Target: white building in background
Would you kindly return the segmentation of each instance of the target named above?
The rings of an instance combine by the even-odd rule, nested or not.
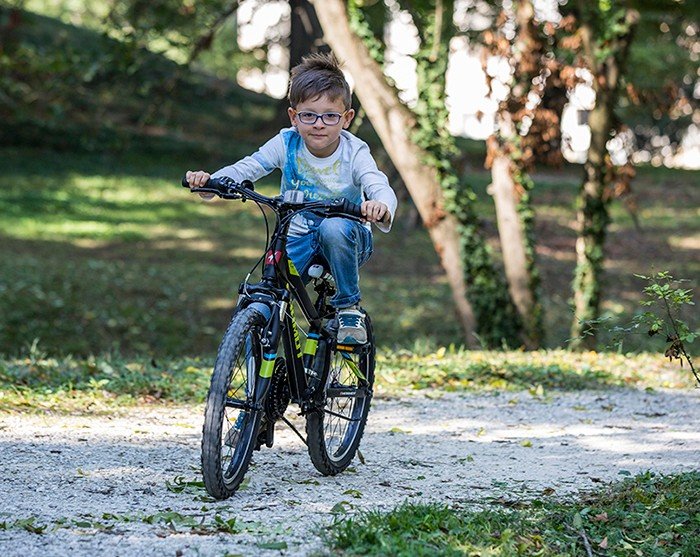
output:
[[[508,90],[505,84],[512,70],[507,60],[493,57],[488,60],[486,70],[493,79],[492,84],[493,93],[490,95],[479,53],[470,47],[465,37],[454,37],[450,46],[450,57],[446,80],[450,130],[453,135],[484,140],[493,133],[498,102],[507,96]],[[416,64],[413,57],[419,46],[418,34],[408,13],[401,10],[395,0],[384,0],[391,12],[391,18],[385,30],[385,41],[387,45],[385,74],[395,82],[402,101],[410,105],[415,103],[417,96]],[[687,129],[678,151],[674,153],[668,137],[662,136],[654,139],[660,148],[659,153],[654,155],[646,151],[636,151],[633,132],[612,138],[607,144],[614,164],[624,164],[630,157],[633,162],[693,169],[700,169],[700,118]],[[290,31],[290,9],[287,1],[242,0],[237,14],[239,46],[246,51],[260,48],[272,38],[288,36]],[[571,162],[581,163],[585,162],[590,141],[590,132],[586,117],[595,104],[595,94],[585,73],[581,77],[585,80],[571,92],[562,116],[563,156]],[[288,52],[283,46],[273,44],[267,51],[267,68],[264,72],[258,68],[240,70],[237,77],[239,84],[243,87],[281,99],[286,95],[288,78]],[[485,27],[490,22],[485,14],[470,14],[471,20],[467,21],[465,6],[474,0],[456,0],[455,24],[462,29]],[[556,0],[534,0],[537,17],[554,21],[560,18]],[[696,97],[700,97],[700,87],[696,87]],[[346,75],[352,88],[352,76]]]

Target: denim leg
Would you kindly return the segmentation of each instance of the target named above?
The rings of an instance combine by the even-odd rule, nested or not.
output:
[[[372,239],[371,232],[364,226],[356,221],[340,218],[329,218],[322,221],[317,230],[319,247],[321,253],[329,263],[331,273],[335,279],[337,291],[330,301],[332,306],[338,308],[346,307],[357,303],[361,298],[359,286],[359,267],[367,261],[372,251]]]
[[[315,229],[306,234],[301,236],[292,236],[288,237],[287,246],[287,253],[300,275],[303,282],[307,283],[309,279],[307,272],[312,259],[318,250],[318,246],[316,238],[317,235]]]

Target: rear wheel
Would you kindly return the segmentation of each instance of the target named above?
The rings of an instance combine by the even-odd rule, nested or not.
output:
[[[369,316],[365,316],[368,338],[368,343],[356,352],[346,351],[330,345],[329,370],[324,389],[322,409],[308,414],[306,425],[308,448],[311,459],[318,471],[325,475],[335,475],[345,470],[355,456],[363,434],[371,402],[375,363],[375,349],[371,323]]]
[[[252,407],[255,382],[260,369],[262,354],[260,339],[264,318],[260,313],[252,309],[245,309],[233,317],[219,347],[206,404],[202,443],[202,469],[205,486],[210,495],[218,499],[229,498],[241,483],[249,465],[263,411],[254,411]]]

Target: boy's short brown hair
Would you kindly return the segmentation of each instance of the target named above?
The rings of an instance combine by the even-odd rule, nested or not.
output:
[[[303,57],[301,63],[294,67],[291,72],[288,94],[288,99],[293,109],[300,103],[310,99],[314,100],[324,94],[333,99],[342,99],[346,110],[351,109],[351,94],[349,86],[340,67],[340,63],[332,53],[316,53]]]

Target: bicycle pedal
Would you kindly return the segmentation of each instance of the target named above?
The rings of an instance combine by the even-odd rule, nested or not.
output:
[[[344,344],[336,343],[336,350],[343,352],[352,353],[364,353],[366,350],[367,344]]]

